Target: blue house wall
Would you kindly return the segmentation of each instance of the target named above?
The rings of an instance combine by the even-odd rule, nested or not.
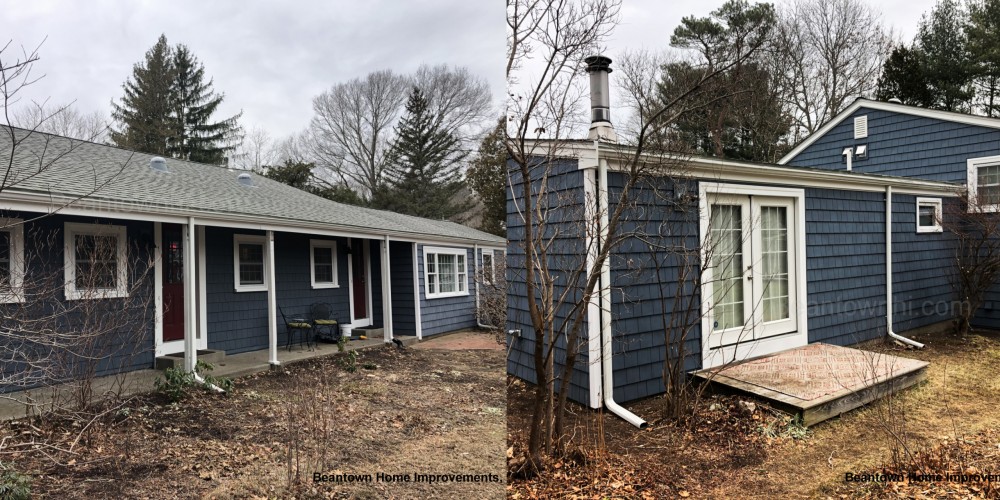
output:
[[[570,281],[569,272],[583,268],[586,253],[582,220],[586,201],[583,185],[583,172],[578,169],[576,160],[556,160],[548,169],[541,165],[531,170],[535,184],[545,175],[548,183],[548,195],[540,198],[549,208],[545,216],[547,236],[557,239],[550,252],[549,267],[555,282],[555,294],[562,294],[567,288],[580,289],[582,283]],[[512,186],[507,193],[507,237],[506,278],[508,285],[508,303],[507,330],[520,331],[520,336],[507,335],[508,350],[507,367],[508,373],[533,383],[537,380],[534,371],[534,354],[536,335],[530,318],[524,269],[525,255],[523,244],[526,229],[519,211],[522,207],[514,201],[523,199],[524,186],[519,173],[513,172],[510,177]],[[580,333],[580,344],[574,347],[578,353],[571,377],[569,398],[585,404],[589,401],[588,386],[589,363],[587,348],[587,324],[584,320]],[[566,353],[565,336],[560,335],[556,348],[555,366],[557,375],[562,372]],[[555,312],[558,325],[569,315],[569,305]],[[571,304],[580,296],[571,290]],[[561,381],[556,380],[556,388],[561,387]]]
[[[390,242],[390,275],[392,290],[392,309],[393,331],[394,335],[416,335],[413,256],[413,244],[406,242]]]
[[[429,246],[445,248],[464,248],[444,245],[427,245],[419,244],[418,249],[418,267],[422,336],[428,336],[468,328],[473,328],[477,325],[475,312],[476,304],[474,273],[472,265],[475,257],[472,248],[466,248],[466,268],[467,274],[466,285],[467,295],[439,298],[427,298],[426,294],[424,249]]]
[[[152,367],[153,361],[155,304],[153,298],[154,275],[152,266],[153,238],[153,224],[149,222],[87,217],[2,211],[0,217],[24,220],[24,293],[30,300],[20,304],[0,304],[0,309],[7,310],[2,327],[15,331],[22,326],[35,327],[31,319],[51,316],[56,310],[55,318],[44,326],[72,332],[89,324],[105,324],[97,316],[112,315],[128,326],[112,331],[84,346],[75,347],[76,356],[55,350],[60,359],[58,365],[49,368],[67,379],[89,372],[99,376]],[[129,287],[133,293],[128,299],[114,298],[87,301],[85,308],[80,301],[67,301],[64,292],[64,225],[68,222],[75,223],[126,226]],[[36,355],[43,358],[54,353],[48,348],[30,341],[31,332],[26,332],[24,340],[8,337],[1,340],[7,347],[2,350],[5,355],[0,361],[0,372],[17,376],[31,376],[25,356]],[[16,390],[22,387],[8,387],[1,390]]]
[[[966,183],[966,160],[970,158],[1000,155],[1000,130],[996,129],[906,114],[868,108],[863,106],[787,162],[788,165],[845,171],[843,149],[861,144],[868,144],[868,159],[854,159],[852,169],[858,172],[917,178],[929,180]],[[853,126],[854,118],[867,115],[868,137],[854,140]]]

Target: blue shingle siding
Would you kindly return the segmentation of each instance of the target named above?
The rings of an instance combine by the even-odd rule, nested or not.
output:
[[[893,194],[893,328],[897,333],[951,319],[951,308],[954,298],[953,289],[949,278],[954,260],[954,237],[950,232],[932,233],[916,233],[916,196]],[[945,199],[944,203],[956,203],[955,199]],[[945,208],[946,214],[952,211]]]
[[[700,341],[700,303],[696,289],[699,278],[698,202],[696,198],[678,199],[675,195],[674,180],[662,177],[640,181],[630,195],[636,205],[623,212],[621,234],[630,236],[613,249],[611,261],[613,340],[614,396],[617,401],[629,401],[664,392],[663,375],[667,330],[676,336],[674,343],[684,347],[684,370],[698,369],[701,364]],[[609,201],[620,199],[620,189],[627,177],[619,173],[609,173]],[[696,183],[682,181],[686,192],[697,193]],[[685,292],[677,303],[678,288],[683,283]]]
[[[853,161],[853,171],[962,183],[966,181],[966,159],[1000,154],[1000,130],[862,107],[789,161],[789,165],[838,170],[845,170],[842,153],[845,148],[867,143],[869,150],[867,159]],[[867,114],[868,138],[853,139],[853,118]]]
[[[416,335],[415,313],[413,255],[413,244],[406,242],[390,242],[390,274],[392,289],[392,314],[394,334],[403,335]]]
[[[808,316],[808,341],[847,345],[885,335],[885,207],[884,192],[858,192],[824,189],[806,189],[806,252]]]
[[[570,284],[579,289],[579,283],[568,283],[568,271],[581,269],[585,261],[585,254],[582,221],[584,205],[583,172],[578,169],[576,160],[557,160],[547,169],[539,167],[532,170],[533,185],[536,189],[543,175],[547,176],[548,194],[540,199],[548,207],[546,217],[548,236],[556,237],[549,254],[549,265],[555,279],[555,294],[559,296]],[[508,337],[508,373],[531,382],[535,381],[533,352],[536,338],[528,312],[524,271],[524,254],[523,241],[525,233],[519,205],[523,191],[520,173],[515,171],[511,174],[512,190],[507,191],[507,232],[508,240],[506,266],[508,289],[508,307],[507,330],[521,330],[521,338]],[[579,336],[578,353],[570,381],[569,398],[586,404],[589,400],[588,386],[587,326],[584,320]],[[557,343],[555,362],[557,375],[562,372],[566,345]],[[557,325],[569,315],[569,306],[565,306],[557,312]],[[562,386],[557,379],[557,388]],[[571,298],[569,304],[576,302]]]
[[[208,334],[208,348],[223,350],[230,354],[268,348],[268,329],[267,292],[234,292],[233,234],[263,234],[263,232],[209,227],[205,229],[206,257],[206,307]],[[337,261],[339,288],[312,289],[309,253],[309,236],[291,233],[275,233],[275,255],[277,304],[289,316],[308,316],[310,305],[315,302],[326,302],[332,304],[335,318],[344,322],[349,321],[348,284],[346,240],[337,238]],[[283,345],[286,340],[284,327],[279,313],[278,322],[279,344]]]
[[[3,327],[13,329],[25,324],[64,308],[65,313],[57,313],[53,326],[66,333],[100,321],[100,315],[130,316],[126,329],[112,332],[88,345],[74,347],[75,356],[59,352],[60,359],[54,376],[67,379],[86,373],[100,376],[153,367],[155,304],[153,298],[154,275],[152,266],[153,226],[150,222],[28,213],[2,211],[0,218],[18,218],[26,221],[23,229],[24,237],[25,291],[28,301],[23,304],[0,304],[0,309],[11,310],[10,315],[5,317]],[[65,222],[125,226],[128,249],[129,281],[133,294],[127,299],[108,299],[87,301],[91,307],[79,308],[84,303],[66,300],[62,291],[64,276],[64,226]],[[12,337],[1,340],[5,344],[0,357],[0,372],[24,377],[39,375],[27,372],[23,356],[35,349],[40,357],[52,352],[45,346],[23,343]],[[0,387],[0,392],[21,387]],[[39,309],[36,317],[34,307]]]
[[[474,275],[472,264],[474,257],[473,248],[466,249],[466,255],[467,277],[466,284],[468,295],[440,298],[427,298],[426,294],[424,268],[425,264],[424,255],[424,248],[428,246],[444,248],[459,248],[442,245],[426,245],[420,244],[418,248],[418,271],[420,279],[420,297],[422,336],[427,336],[475,327],[476,323],[475,309],[476,305]]]

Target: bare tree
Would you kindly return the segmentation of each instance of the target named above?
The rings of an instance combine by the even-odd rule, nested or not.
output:
[[[555,170],[581,117],[577,115],[579,91],[576,81],[584,57],[593,54],[615,25],[621,3],[614,0],[568,0],[548,2],[508,0],[508,79],[511,97],[508,102],[508,153],[512,161],[510,184],[517,220],[508,230],[517,233],[518,246],[511,256],[518,282],[511,291],[527,301],[527,323],[531,324],[533,373],[536,379],[528,443],[522,472],[531,475],[539,469],[544,454],[560,454],[565,444],[566,405],[572,373],[582,344],[581,331],[591,299],[600,294],[604,309],[610,307],[610,283],[601,283],[599,270],[610,257],[614,248],[635,234],[622,228],[626,215],[635,205],[636,184],[651,176],[666,178],[684,171],[684,157],[670,151],[647,151],[647,138],[668,126],[689,110],[688,100],[708,82],[748,59],[766,39],[760,36],[765,27],[749,32],[740,48],[719,59],[687,89],[643,115],[632,142],[619,144],[617,172],[622,175],[613,192],[601,181],[608,194],[606,206],[598,197],[581,201],[558,191]],[[532,68],[536,77],[526,82],[519,81],[517,70],[530,57],[542,66]],[[603,143],[615,149],[613,141]]]
[[[465,67],[451,67],[445,64],[431,66],[422,64],[413,75],[413,85],[419,88],[428,102],[428,107],[430,111],[442,125],[442,129],[458,138],[468,141],[479,138],[487,127],[493,125],[495,114],[493,107],[492,94],[488,84],[484,78],[473,74]]]
[[[892,50],[892,35],[883,25],[881,12],[860,0],[797,0],[782,9],[773,49],[773,65],[775,72],[783,77],[780,81],[786,101],[795,122],[794,138],[798,139],[815,131],[857,98],[874,94],[883,63]]]
[[[109,127],[107,117],[98,111],[85,114],[76,109],[73,104],[58,106],[49,106],[44,103],[33,103],[29,106],[20,108],[13,116],[12,125],[23,129],[34,130],[45,133],[92,142],[102,143],[106,141]]]
[[[392,128],[399,115],[406,97],[409,83],[405,77],[388,70],[381,70],[369,74],[365,77],[334,85],[331,89],[322,93],[313,100],[314,115],[310,127],[311,152],[318,165],[329,170],[346,183],[361,187],[365,195],[369,196],[383,183],[383,173],[389,163],[388,153],[392,135]]]
[[[938,221],[943,230],[954,236],[955,258],[951,280],[957,301],[953,310],[956,334],[965,335],[970,332],[972,319],[983,304],[987,295],[1000,281],[1000,206],[1000,199],[990,190],[984,189],[979,193],[963,194],[957,203],[948,203],[944,209],[945,215]]]
[[[277,146],[267,131],[261,127],[255,125],[246,132],[231,158],[231,164],[238,168],[260,172],[266,166],[275,164],[277,157]]]

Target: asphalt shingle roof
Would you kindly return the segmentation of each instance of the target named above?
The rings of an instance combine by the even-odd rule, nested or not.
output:
[[[503,238],[452,222],[427,219],[333,202],[251,172],[167,158],[168,173],[156,171],[148,166],[153,155],[14,128],[18,141],[4,187],[13,192],[80,197],[156,207],[160,213],[191,210],[222,215],[248,215],[271,219],[274,224],[294,225],[299,223],[328,225],[333,230],[404,234],[417,238],[429,235],[441,238],[466,240],[476,243],[503,244]],[[5,170],[11,158],[11,136],[4,130],[0,135],[0,160]],[[253,188],[237,182],[237,175],[245,173],[252,177]]]

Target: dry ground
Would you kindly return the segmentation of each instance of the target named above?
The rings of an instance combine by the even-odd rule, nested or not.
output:
[[[537,496],[668,498],[833,498],[877,496],[929,498],[1000,497],[1000,482],[991,485],[933,481],[926,483],[846,483],[845,473],[889,472],[937,473],[972,472],[1000,474],[1000,333],[990,332],[958,338],[944,332],[914,337],[928,346],[923,350],[894,350],[893,354],[931,361],[927,381],[893,399],[876,403],[813,427],[807,433],[759,403],[748,410],[737,396],[707,397],[688,425],[679,425],[659,418],[663,404],[659,396],[628,405],[629,409],[650,421],[650,428],[640,432],[619,419],[574,406],[575,441],[580,447],[568,459],[549,464],[545,476],[531,481],[512,479],[507,494],[517,499]],[[517,381],[508,384],[508,437],[515,455],[523,445],[529,387]],[[893,466],[892,449],[901,450],[889,431],[906,437],[904,463]],[[882,424],[890,414],[895,425],[889,428]]]
[[[360,352],[355,373],[344,370],[344,353],[288,365],[281,371],[240,378],[230,396],[197,392],[189,399],[172,405],[159,395],[142,396],[95,424],[71,455],[48,448],[0,456],[1,460],[33,478],[32,494],[50,498],[273,498],[502,498],[504,494],[504,354],[502,350],[435,350],[384,348]],[[394,482],[313,483],[315,472],[366,474],[464,474],[495,475],[493,482],[437,484]],[[66,449],[80,427],[72,423],[22,420],[3,424],[0,436],[9,437],[7,444],[34,438]]]

